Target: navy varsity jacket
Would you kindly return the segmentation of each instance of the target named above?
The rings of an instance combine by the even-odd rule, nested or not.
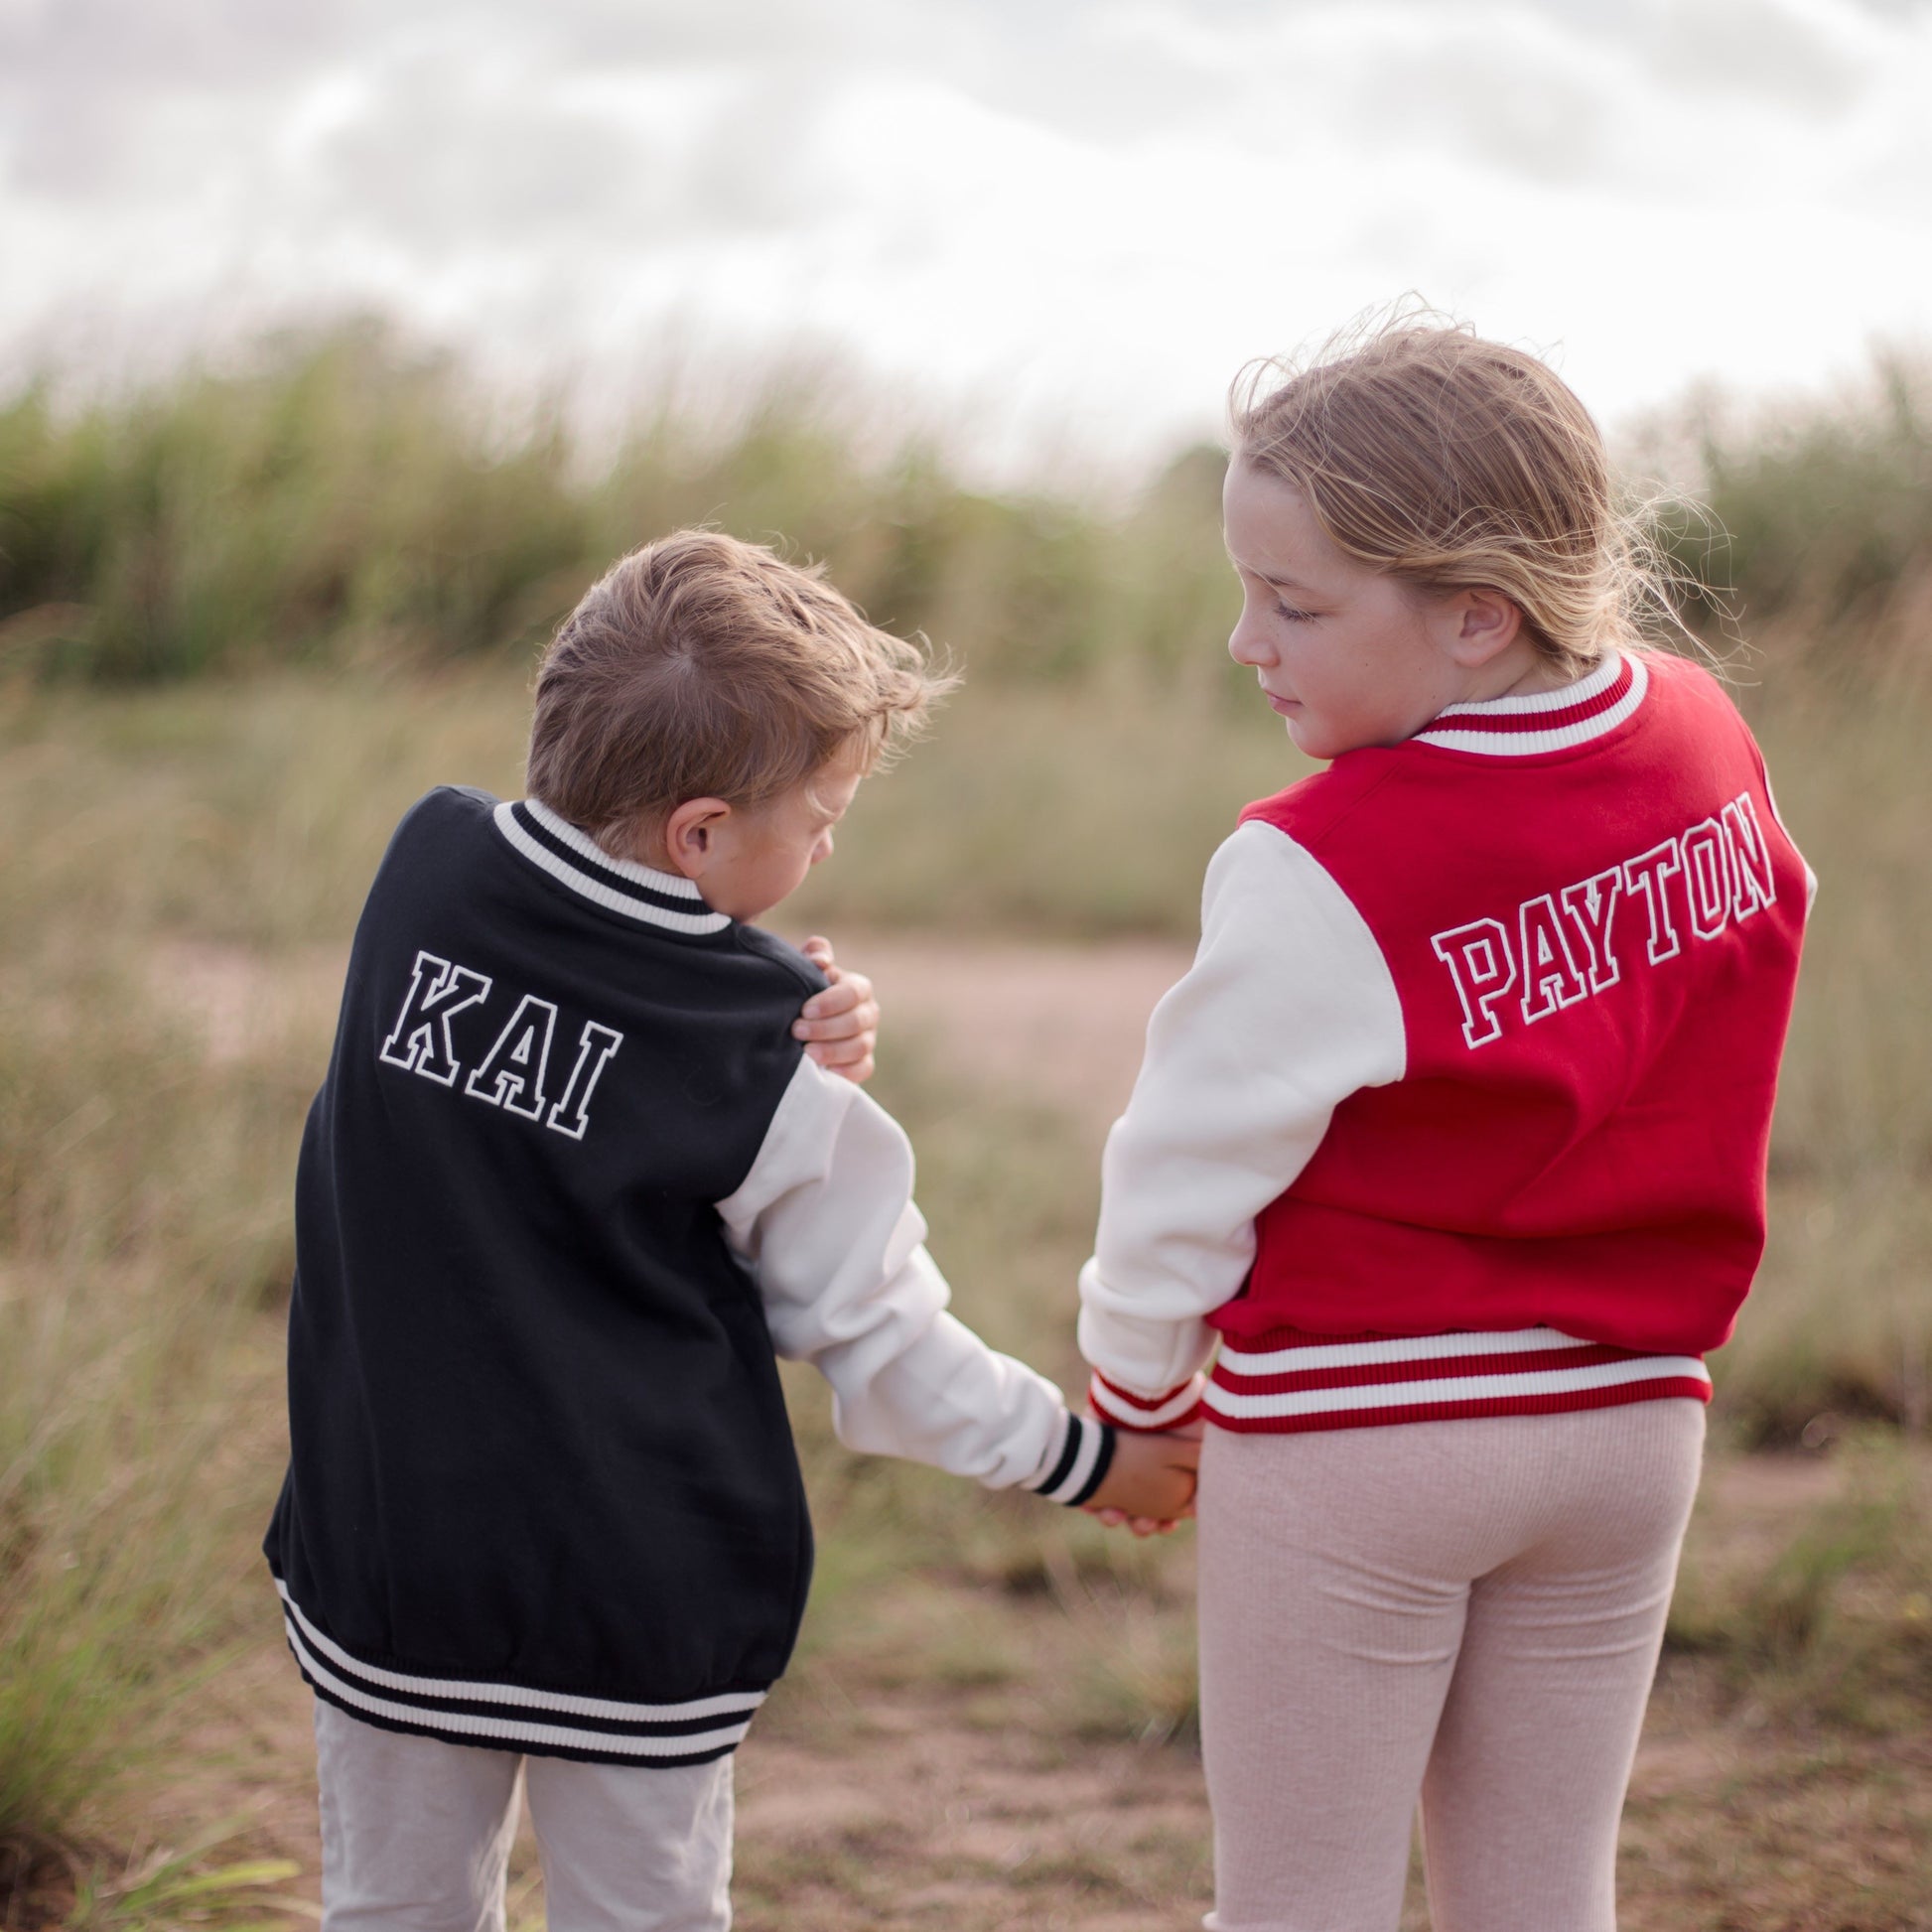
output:
[[[332,1060],[307,1122],[296,1182],[297,1262],[289,1333],[290,1466],[265,1542],[297,1663],[318,1694],[367,1723],[472,1744],[617,1763],[702,1762],[734,1749],[792,1649],[811,1574],[811,1533],[773,1354],[812,1360],[831,1380],[842,1440],[1074,1504],[1093,1493],[1112,1450],[1107,1430],[1069,1414],[1051,1384],[981,1342],[946,1312],[947,1286],[924,1249],[905,1136],[862,1091],[807,1059],[789,1027],[823,976],[773,936],[711,911],[688,881],[612,858],[543,805],[440,787],[405,816],[378,871],[353,941]]]

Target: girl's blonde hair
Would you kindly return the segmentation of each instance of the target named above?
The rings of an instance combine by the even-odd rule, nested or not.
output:
[[[1657,610],[1670,620],[1670,601],[1652,570],[1636,519],[1620,511],[1598,428],[1574,392],[1538,357],[1431,317],[1403,314],[1337,340],[1305,364],[1277,357],[1249,364],[1229,393],[1235,457],[1285,481],[1304,496],[1324,533],[1349,557],[1427,594],[1487,587],[1515,603],[1537,650],[1569,678],[1587,673],[1613,643],[1635,641]]]

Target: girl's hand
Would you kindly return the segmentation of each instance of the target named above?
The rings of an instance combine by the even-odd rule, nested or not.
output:
[[[831,940],[814,934],[800,948],[833,982],[829,988],[808,1000],[792,1029],[793,1036],[806,1042],[806,1052],[816,1063],[857,1083],[864,1083],[875,1070],[876,1038],[880,1013],[872,982],[864,975],[841,969],[835,959]]]

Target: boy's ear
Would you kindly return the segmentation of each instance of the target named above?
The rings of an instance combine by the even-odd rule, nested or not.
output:
[[[661,827],[660,839],[669,868],[696,884],[710,867],[718,848],[717,833],[732,815],[733,807],[726,801],[713,797],[703,797],[683,802],[671,812]]]

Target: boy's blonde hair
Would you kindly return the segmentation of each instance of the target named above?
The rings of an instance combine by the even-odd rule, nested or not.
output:
[[[1305,366],[1275,358],[1250,365],[1237,376],[1229,397],[1236,456],[1299,490],[1326,535],[1353,559],[1430,595],[1482,587],[1499,592],[1517,606],[1536,649],[1568,678],[1583,675],[1616,642],[1634,640],[1654,606],[1671,615],[1634,521],[1619,510],[1598,428],[1574,392],[1541,359],[1452,324],[1404,314],[1341,340]]]
[[[639,830],[655,829],[681,802],[711,795],[745,808],[766,803],[836,761],[870,771],[923,726],[929,705],[958,681],[932,667],[918,647],[873,626],[824,580],[822,566],[795,567],[768,549],[709,530],[679,531],[621,559],[588,591],[546,647],[537,674],[526,777],[528,792],[613,850],[626,855]]]

